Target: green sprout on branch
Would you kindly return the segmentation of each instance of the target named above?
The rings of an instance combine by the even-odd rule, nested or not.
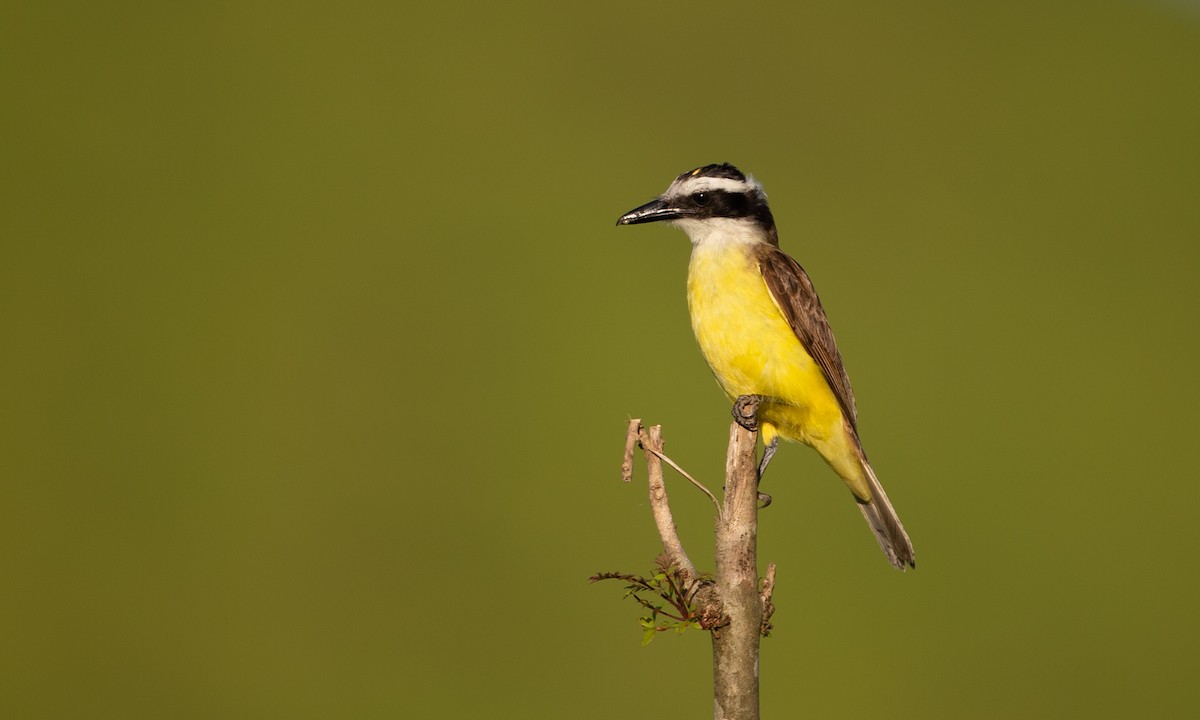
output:
[[[682,633],[690,627],[701,629],[702,625],[692,602],[695,594],[695,589],[711,580],[711,576],[706,574],[698,578],[692,578],[670,562],[666,555],[661,555],[655,560],[656,570],[649,578],[638,575],[613,572],[599,573],[589,578],[591,582],[615,579],[627,582],[625,596],[633,599],[650,613],[638,619],[643,630],[642,645],[648,645],[657,633],[673,630],[677,633]]]

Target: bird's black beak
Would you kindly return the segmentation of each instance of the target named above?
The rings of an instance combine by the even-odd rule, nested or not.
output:
[[[682,210],[660,198],[658,198],[624,214],[617,221],[617,225],[624,225],[637,224],[678,219],[683,216]]]

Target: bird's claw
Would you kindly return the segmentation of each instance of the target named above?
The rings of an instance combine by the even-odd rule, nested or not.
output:
[[[760,429],[757,419],[757,412],[760,399],[758,395],[742,395],[737,398],[733,406],[731,413],[735,421],[742,427],[751,432],[756,432]]]

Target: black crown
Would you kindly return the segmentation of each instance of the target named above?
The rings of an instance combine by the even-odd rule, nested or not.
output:
[[[709,164],[684,173],[679,176],[678,180],[683,180],[692,177],[708,177],[729,179],[744,182],[746,181],[746,176],[734,166],[728,163],[723,163],[719,164]]]

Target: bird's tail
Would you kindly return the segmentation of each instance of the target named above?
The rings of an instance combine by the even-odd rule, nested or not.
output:
[[[862,464],[871,493],[871,501],[858,503],[861,512],[874,533],[883,551],[891,563],[902,570],[915,566],[915,556],[911,542],[898,516],[865,456],[862,456]]]

